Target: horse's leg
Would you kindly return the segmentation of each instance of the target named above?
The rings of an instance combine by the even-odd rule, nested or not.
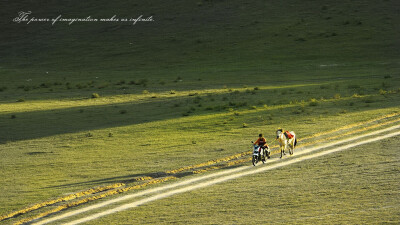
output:
[[[288,141],[289,140],[285,139],[283,149],[283,154],[286,155],[285,150],[287,149],[288,145]],[[289,149],[289,151],[290,151],[290,150]]]
[[[297,144],[297,140],[296,135],[293,131],[292,133],[294,137],[293,136],[292,147],[292,154],[294,154],[294,150]]]
[[[296,137],[294,137],[292,148],[292,154],[294,154],[294,150],[296,145],[296,140],[297,142]]]
[[[282,134],[281,135],[279,138],[280,148],[281,152],[281,156],[280,158],[284,157],[282,156],[287,154],[285,152],[287,144],[287,139],[282,138],[285,136]]]
[[[290,141],[289,144],[289,151],[290,155],[293,155],[293,141]],[[291,142],[291,143],[290,144],[290,142]]]
[[[286,147],[284,146],[282,146],[281,151],[281,159],[283,155],[286,155],[285,151]]]

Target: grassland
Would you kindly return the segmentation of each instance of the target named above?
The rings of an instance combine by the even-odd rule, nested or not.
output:
[[[1,173],[0,216],[34,204],[91,188],[120,182],[135,185],[134,178],[151,175],[232,155],[248,150],[250,142],[263,132],[269,143],[273,142],[275,130],[280,127],[296,131],[300,138],[353,123],[365,121],[385,115],[400,112],[399,16],[398,11],[400,7],[398,1],[340,1],[334,5],[329,1],[307,2],[293,0],[280,3],[264,3],[260,1],[187,1],[178,4],[164,1],[134,2],[87,2],[50,3],[44,7],[27,1],[9,2],[1,14],[0,59],[0,169]],[[94,23],[60,24],[53,26],[41,23],[17,24],[11,21],[22,8],[29,8],[36,16],[51,17],[55,15],[104,17],[114,15],[153,14],[156,22],[135,25]],[[239,194],[248,200],[252,188],[261,189],[259,185],[267,176],[274,188],[283,182],[294,185],[298,179],[286,179],[288,171],[273,171],[277,176],[259,175],[255,179],[245,178],[227,185],[228,190],[219,192],[219,186],[202,192],[207,200],[239,185],[244,188]],[[327,183],[326,191],[336,193],[337,198],[343,198],[327,177],[334,176],[330,169],[320,170],[322,159],[299,166],[292,166],[289,172],[296,171],[319,187]],[[383,159],[392,162],[377,168],[383,170],[394,163],[388,157],[354,157],[327,161],[344,174],[345,183],[358,168],[340,161],[365,160],[361,167],[371,172]],[[293,218],[283,217],[285,206],[278,203],[288,189],[275,188],[277,195],[272,201],[271,221],[293,222]],[[388,185],[395,185],[397,178],[392,174],[377,177],[375,173],[366,172],[352,183],[362,188],[366,175],[388,180]],[[310,183],[303,183],[293,196],[305,196],[299,204],[320,191],[310,192]],[[332,220],[337,222],[362,223],[363,212]],[[307,223],[317,221],[320,214],[310,214],[310,221],[306,217],[315,208],[309,206],[300,213]],[[355,196],[342,203],[348,206],[355,202],[368,201],[358,192],[344,189]],[[378,199],[384,207],[389,206],[385,213],[391,213],[399,198],[396,194],[392,200]],[[163,206],[161,210],[165,223],[176,221],[175,214]],[[256,217],[243,208],[239,224]],[[201,218],[207,224],[206,212],[193,208],[193,218]],[[234,200],[223,194],[221,208],[229,209]],[[225,212],[216,217],[220,223],[228,219],[229,213]],[[324,197],[314,205],[329,204],[328,197]],[[123,214],[120,221],[131,220],[127,214]],[[392,157],[397,153],[379,149]],[[376,182],[370,187],[374,190],[382,183]],[[393,145],[398,146],[398,139],[393,139]],[[146,216],[144,210],[135,215]],[[326,222],[334,218],[321,218]],[[397,219],[388,215],[382,218]],[[307,170],[299,170],[307,164]],[[372,149],[365,154],[371,156]]]
[[[397,211],[399,204],[399,194],[394,187],[398,185],[399,174],[398,167],[398,161],[399,153],[393,149],[398,148],[399,137],[358,147],[341,153],[262,173],[250,177],[246,177],[161,200],[130,210],[96,220],[87,224],[109,223],[122,224],[132,223],[149,224],[169,224],[173,223],[182,224],[279,224],[283,223],[298,224],[319,224],[323,223],[334,224],[397,224],[400,219]]]

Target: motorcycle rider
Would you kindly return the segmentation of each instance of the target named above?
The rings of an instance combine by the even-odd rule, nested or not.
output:
[[[254,144],[259,146],[261,147],[259,151],[260,154],[261,152],[261,148],[265,151],[267,152],[267,156],[268,160],[270,158],[270,154],[268,150],[269,148],[268,144],[267,144],[266,140],[263,136],[263,134],[259,134],[259,137],[257,141],[255,142],[254,143]]]

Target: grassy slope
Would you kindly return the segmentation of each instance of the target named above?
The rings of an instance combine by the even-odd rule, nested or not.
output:
[[[173,169],[244,151],[255,134],[263,131],[270,141],[277,126],[292,129],[302,136],[399,110],[399,53],[398,38],[399,4],[395,1],[387,1],[382,4],[371,1],[343,1],[334,5],[328,1],[322,2],[287,1],[280,3],[225,1],[187,1],[179,4],[162,1],[150,1],[146,3],[78,3],[59,3],[51,0],[46,6],[21,1],[8,3],[1,15],[0,60],[0,166],[3,174],[0,199],[0,214],[18,209],[32,203],[106,183],[123,181],[137,175]],[[156,18],[154,23],[123,26],[99,23],[67,25],[15,24],[10,21],[21,8],[28,8],[37,15],[52,17],[61,13],[67,17],[92,15],[96,17],[119,15],[151,14]],[[162,158],[148,160],[148,153],[155,153]],[[318,99],[318,106],[310,106],[310,98]],[[99,93],[102,98],[90,99],[93,92]],[[197,153],[188,156],[187,151]],[[85,137],[90,132],[94,137]]]
[[[303,162],[264,173],[227,182],[210,187],[178,195],[96,220],[86,224],[106,224],[110,223],[121,224],[131,223],[138,224],[254,224],[271,224],[275,223],[306,224],[380,224],[384,223],[395,224],[399,222],[400,218],[397,212],[400,201],[399,193],[397,189],[399,176],[398,164],[399,152],[394,150],[399,148],[399,137],[365,145],[324,157]]]

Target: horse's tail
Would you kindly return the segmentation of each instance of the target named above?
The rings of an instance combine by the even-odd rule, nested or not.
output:
[[[298,145],[297,144],[297,138],[295,138],[294,146]]]

